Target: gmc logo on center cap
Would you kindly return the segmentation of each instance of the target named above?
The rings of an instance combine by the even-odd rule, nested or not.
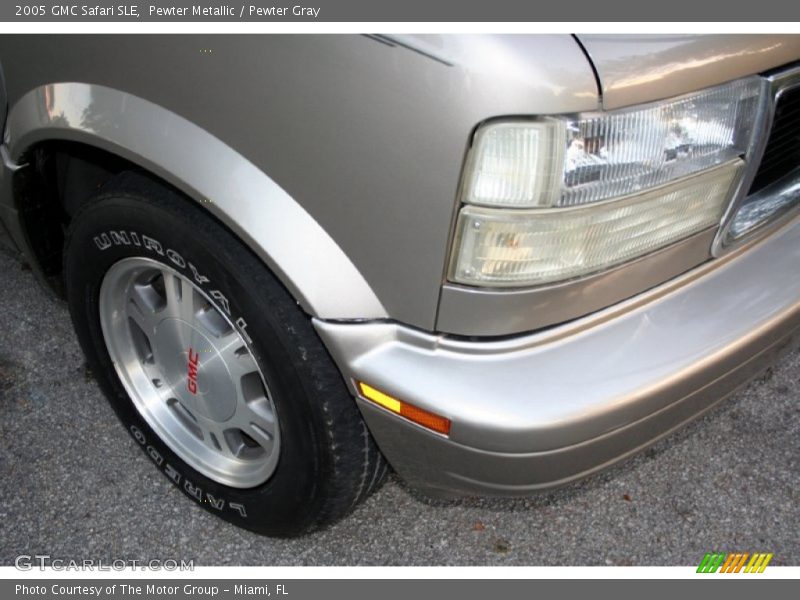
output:
[[[194,352],[190,346],[188,352],[188,361],[187,368],[188,366],[187,389],[195,396],[197,392],[197,382],[198,372],[199,354]]]

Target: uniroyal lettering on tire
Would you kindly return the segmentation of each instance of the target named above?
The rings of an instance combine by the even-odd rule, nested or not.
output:
[[[129,429],[134,438],[144,447],[146,452],[157,466],[161,468],[165,474],[174,484],[191,498],[200,503],[207,503],[217,511],[222,511],[226,506],[242,518],[247,518],[247,513],[244,505],[235,502],[231,503],[222,498],[218,498],[209,492],[205,492],[186,478],[181,486],[182,476],[172,465],[164,461],[163,457],[150,445],[141,430],[132,424]]]
[[[141,235],[137,232],[131,231],[121,231],[109,230],[93,237],[95,244],[99,250],[106,250],[114,246],[134,246],[141,247],[154,254],[168,258],[175,267],[180,270],[188,268],[194,281],[199,285],[210,283],[209,279],[200,273],[193,263],[185,261],[183,257],[176,251],[168,247],[166,248],[161,242],[146,235]],[[226,296],[220,291],[216,289],[209,289],[207,293],[213,298],[220,303],[220,307],[230,316],[230,305]],[[243,331],[246,327],[246,322],[240,316],[236,322]],[[140,238],[144,243],[139,242]]]

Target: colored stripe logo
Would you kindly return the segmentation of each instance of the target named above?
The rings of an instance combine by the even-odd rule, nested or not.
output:
[[[763,573],[773,556],[772,553],[752,553],[706,553],[697,569],[696,573],[715,573],[718,571],[721,573]]]

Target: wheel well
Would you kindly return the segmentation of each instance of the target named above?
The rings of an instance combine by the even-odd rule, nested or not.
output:
[[[27,243],[26,254],[37,277],[59,297],[64,298],[63,255],[65,236],[71,220],[81,206],[109,181],[124,171],[134,171],[173,191],[210,216],[223,228],[242,241],[264,266],[272,271],[306,313],[318,317],[321,310],[314,303],[320,302],[324,311],[328,301],[320,291],[320,283],[315,274],[316,260],[312,263],[310,257],[321,258],[326,264],[335,265],[338,276],[332,281],[325,279],[325,284],[356,298],[364,312],[353,309],[355,318],[364,319],[364,315],[385,318],[385,309],[355,266],[323,229],[271,180],[247,162],[245,172],[250,177],[249,188],[252,194],[273,194],[275,199],[270,210],[284,209],[279,219],[273,218],[272,223],[290,223],[305,235],[315,236],[316,243],[310,245],[315,254],[303,254],[305,247],[299,249],[299,253],[289,256],[284,248],[264,235],[265,228],[244,227],[244,232],[250,236],[257,232],[257,239],[248,239],[223,210],[213,210],[212,199],[201,194],[225,194],[217,185],[211,185],[208,191],[194,190],[202,196],[197,198],[145,167],[91,144],[60,140],[45,140],[29,147],[15,161],[22,167],[15,171],[12,179],[14,199],[23,236]],[[270,250],[277,252],[299,277],[298,282],[274,260]],[[213,145],[227,157],[238,156],[212,138]],[[301,284],[306,284],[313,293],[313,302],[303,294]],[[339,317],[337,305],[333,316]]]
[[[164,186],[173,187],[137,165],[114,154],[90,145],[75,142],[49,141],[37,144],[26,151],[19,160],[20,165],[28,165],[16,172],[14,179],[14,194],[20,217],[20,222],[33,254],[31,258],[50,288],[60,297],[64,297],[62,274],[64,235],[71,219],[79,207],[109,180],[121,172],[132,170],[143,172]]]

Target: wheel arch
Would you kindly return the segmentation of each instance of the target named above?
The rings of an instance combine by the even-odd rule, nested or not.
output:
[[[4,139],[10,166],[25,165],[31,150],[47,143],[71,143],[88,147],[136,166],[177,189],[224,224],[271,269],[307,313],[323,319],[363,319],[386,318],[386,310],[362,275],[340,247],[306,210],[264,172],[218,138],[170,110],[123,91],[88,83],[54,83],[31,90],[14,103],[9,112]],[[15,193],[18,208],[22,211],[28,199]],[[15,178],[25,173],[26,167],[16,170]]]

